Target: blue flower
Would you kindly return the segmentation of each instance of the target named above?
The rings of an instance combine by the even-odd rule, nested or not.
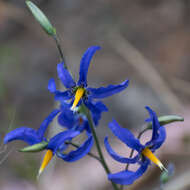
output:
[[[90,150],[93,144],[93,138],[92,136],[90,127],[87,119],[86,116],[81,113],[79,113],[76,111],[72,111],[70,108],[70,104],[66,103],[67,102],[62,102],[60,108],[60,113],[58,117],[58,123],[63,127],[67,129],[67,131],[77,131],[79,136],[83,131],[86,134],[87,138],[82,145],[78,147],[75,151],[72,151],[68,154],[64,154],[63,152],[66,148],[68,145],[63,141],[65,141],[63,137],[60,136],[63,136],[58,134],[58,135],[51,139],[50,140],[49,145],[48,147],[53,145],[52,144],[52,142],[56,141],[56,144],[54,146],[58,147],[58,149],[56,149],[56,152],[57,156],[61,158],[65,161],[71,162],[79,159],[86,155]]]
[[[90,127],[87,119],[85,115],[77,111],[74,111],[70,109],[70,104],[69,104],[65,102],[61,102],[60,111],[61,112],[58,117],[58,123],[63,127],[67,129],[79,130],[77,131],[84,132],[82,131],[86,130],[86,132],[91,133]]]
[[[88,121],[85,115],[76,111],[72,111],[70,108],[70,104],[66,103],[67,102],[62,102],[60,108],[60,113],[58,117],[58,122],[61,126],[67,128],[65,129],[76,131],[80,134],[83,132],[85,132],[86,136],[88,137],[84,142],[77,150],[72,152],[69,154],[65,155],[61,153],[61,151],[56,155],[66,161],[73,161],[77,160],[87,154],[90,150],[93,144],[93,139]],[[62,145],[60,145],[59,148],[61,150],[62,148],[61,149]],[[63,147],[65,148],[65,143]],[[58,144],[63,144],[61,143],[57,142],[59,143]]]
[[[4,144],[6,144],[14,140],[21,140],[25,142],[30,145],[33,145],[39,143],[43,141],[47,141],[45,137],[44,136],[47,129],[49,125],[57,114],[60,112],[57,108],[50,113],[50,114],[42,123],[38,129],[38,130],[33,129],[28,127],[21,127],[11,131],[4,137]]]
[[[34,145],[44,141],[48,142],[47,146],[46,147],[47,151],[42,162],[41,166],[39,170],[39,175],[40,175],[55,154],[60,158],[64,160],[64,161],[71,162],[79,160],[81,158],[87,154],[90,150],[93,144],[93,139],[91,133],[87,132],[86,131],[87,137],[87,138],[84,142],[84,143],[74,150],[66,154],[64,152],[67,148],[69,146],[68,142],[71,142],[73,138],[81,134],[82,131],[84,131],[85,127],[83,127],[81,123],[80,130],[74,130],[74,128],[64,131],[59,133],[53,137],[48,141],[44,136],[47,128],[54,118],[61,111],[57,109],[54,109],[50,114],[42,123],[38,130],[35,130],[31,128],[27,127],[21,127],[14,130],[8,133],[4,138],[4,144],[6,144],[9,142],[16,140],[21,140],[25,142],[30,145]]]
[[[77,83],[74,81],[71,75],[65,66],[63,62],[57,65],[57,68],[58,76],[62,83],[65,87],[66,91],[62,92],[58,90],[56,90],[56,85],[54,79],[50,79],[48,86],[48,88],[50,92],[55,94],[55,100],[63,101],[67,100],[72,99],[73,103],[72,108],[73,109],[78,105],[80,105],[81,101],[91,110],[92,116],[96,126],[101,116],[101,112],[106,111],[108,111],[107,107],[100,101],[97,102],[93,100],[96,99],[100,99],[108,97],[119,92],[123,90],[128,86],[129,82],[130,81],[126,80],[120,84],[118,85],[109,85],[106,87],[94,88],[88,87],[87,80],[87,75],[89,66],[92,58],[96,51],[100,49],[100,47],[98,46],[92,46],[87,49],[83,56],[81,60],[80,67],[79,75],[79,79]]]
[[[59,133],[50,139],[46,148],[47,150],[47,151],[43,159],[41,166],[39,170],[39,175],[41,174],[52,158],[55,154],[60,158],[67,162],[73,162],[78,160],[85,156],[91,149],[93,145],[93,138],[91,134],[87,133],[87,138],[84,142],[83,144],[82,144],[74,150],[73,150],[68,153],[64,153],[64,152],[68,147],[70,142],[77,136],[81,134],[81,132],[76,130],[74,130],[70,129],[72,130],[67,130]]]
[[[112,158],[119,162],[123,163],[132,164],[138,163],[141,166],[135,171],[125,170],[117,173],[111,174],[108,175],[108,179],[114,182],[115,183],[124,185],[128,185],[132,184],[135,180],[142,176],[143,174],[147,169],[150,164],[150,160],[151,161],[161,168],[162,170],[165,169],[163,165],[157,157],[153,154],[164,142],[166,138],[166,132],[164,127],[160,125],[157,117],[155,112],[148,107],[146,107],[150,115],[150,119],[147,119],[148,122],[152,122],[152,136],[150,140],[144,145],[140,143],[139,139],[135,138],[133,134],[127,129],[125,128],[121,128],[118,123],[114,120],[109,124],[109,127],[114,135],[118,138],[129,147],[132,149],[136,150],[137,154],[132,158],[126,158],[117,154],[111,147],[109,143],[108,142],[108,137],[105,138],[104,142],[106,149]]]
[[[65,161],[69,162],[73,162],[78,160],[85,156],[91,149],[93,145],[93,138],[91,134],[87,133],[87,139],[76,149],[65,154],[64,152],[72,139],[69,135],[66,140],[65,138],[64,140],[63,134],[60,133],[51,139],[50,140],[49,145],[48,143],[48,148],[57,147],[56,150],[56,154],[57,156]],[[71,132],[70,131],[77,136],[80,134],[80,131],[67,130],[61,133]],[[68,142],[65,141],[67,140]]]

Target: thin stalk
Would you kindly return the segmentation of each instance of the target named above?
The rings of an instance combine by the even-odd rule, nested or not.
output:
[[[143,134],[147,131],[151,129],[152,128],[146,128],[144,129],[140,132],[139,133],[137,137],[139,140]]]
[[[88,156],[89,156],[95,159],[100,162],[101,162],[100,158],[94,154],[90,152],[89,151]],[[65,144],[69,144],[76,148],[80,148],[78,147],[80,146],[72,142],[65,142]]]
[[[54,39],[58,50],[60,55],[61,61],[64,62],[64,65],[67,70],[67,67],[64,56],[62,48],[60,44],[60,42],[57,35],[54,35],[53,38]]]
[[[94,138],[96,147],[100,158],[101,163],[104,169],[107,174],[111,173],[109,167],[107,165],[102,152],[98,138],[96,134],[93,122],[89,111],[87,107],[86,109],[86,106],[83,104],[82,106],[88,120],[90,128],[91,128],[92,134]],[[118,188],[116,184],[112,182],[111,182],[114,189],[114,190],[118,190]]]
[[[137,137],[139,140],[143,134],[148,130],[150,130],[150,128],[146,128],[141,131],[139,133]],[[130,157],[131,159],[133,155],[135,150],[133,148],[130,153],[129,159]],[[128,170],[129,166],[129,162],[126,166],[125,170]],[[124,186],[122,184],[120,187],[120,190],[123,190]]]

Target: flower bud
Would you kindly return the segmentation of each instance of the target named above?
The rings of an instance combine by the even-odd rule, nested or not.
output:
[[[56,30],[52,25],[48,19],[45,15],[35,4],[28,0],[26,1],[26,5],[27,5],[29,9],[32,13],[35,18],[40,24],[44,30],[48,35],[55,36],[56,34]]]
[[[28,146],[24,148],[19,150],[19,152],[38,152],[43,150],[47,147],[48,143],[49,142],[43,141],[42,142],[29,146]]]
[[[161,126],[175,122],[185,121],[184,120],[184,118],[180,116],[174,115],[167,115],[159,117],[158,116],[158,120]],[[152,129],[152,122],[149,122],[147,125],[148,130],[149,129]]]

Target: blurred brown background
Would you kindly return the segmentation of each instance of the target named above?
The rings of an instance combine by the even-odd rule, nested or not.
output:
[[[34,1],[45,13],[56,28],[61,41],[67,63],[75,78],[78,79],[78,70],[81,56],[90,45],[100,45],[103,49],[96,53],[90,67],[88,78],[89,84],[95,87],[112,83],[118,83],[126,79],[130,79],[130,85],[126,91],[105,100],[110,112],[103,114],[103,118],[97,131],[102,138],[108,133],[107,124],[114,116],[122,126],[138,131],[147,116],[144,106],[149,104],[159,115],[170,114],[178,114],[185,117],[185,122],[168,127],[168,137],[167,142],[161,150],[160,155],[166,165],[171,161],[176,165],[176,173],[173,180],[168,184],[167,189],[185,190],[190,189],[189,179],[190,131],[188,124],[190,109],[189,103],[190,91],[190,77],[189,73],[190,67],[190,20],[190,4],[188,0],[116,0],[96,0],[92,1],[78,0],[38,0]],[[47,90],[48,80],[52,77],[56,78],[56,65],[59,61],[59,55],[53,40],[45,34],[26,7],[25,2],[16,0],[0,0],[0,100],[1,142],[5,133],[14,128],[21,126],[28,126],[34,128],[38,128],[41,122],[53,108],[54,104],[53,97]],[[0,167],[0,190],[21,190],[52,189],[56,190],[83,189],[93,190],[98,189],[111,189],[100,165],[90,158],[84,158],[80,161],[72,164],[59,160],[49,168],[39,181],[36,181],[36,174],[39,167],[42,154],[23,154],[16,151],[22,143],[12,143],[0,156],[2,163]],[[140,184],[141,189],[155,189],[159,184],[159,169],[152,165],[148,173],[130,189],[138,189]],[[114,169],[118,172],[117,163],[108,158]],[[12,150],[7,159],[3,162],[8,150]],[[117,148],[121,149],[120,144],[113,140]],[[128,155],[122,148],[123,154]],[[177,188],[176,184],[183,185]]]

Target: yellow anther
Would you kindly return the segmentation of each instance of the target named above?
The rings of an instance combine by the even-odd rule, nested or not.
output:
[[[142,152],[142,154],[152,161],[154,163],[162,170],[166,170],[167,172],[167,170],[163,165],[159,159],[155,156],[149,148],[145,148]]]
[[[76,106],[77,106],[85,91],[85,89],[80,87],[77,89],[75,96],[75,99],[71,108],[72,111]]]
[[[50,150],[48,150],[45,155],[42,162],[41,166],[39,170],[38,176],[40,176],[40,175],[48,164],[52,158],[53,156],[53,152]]]

